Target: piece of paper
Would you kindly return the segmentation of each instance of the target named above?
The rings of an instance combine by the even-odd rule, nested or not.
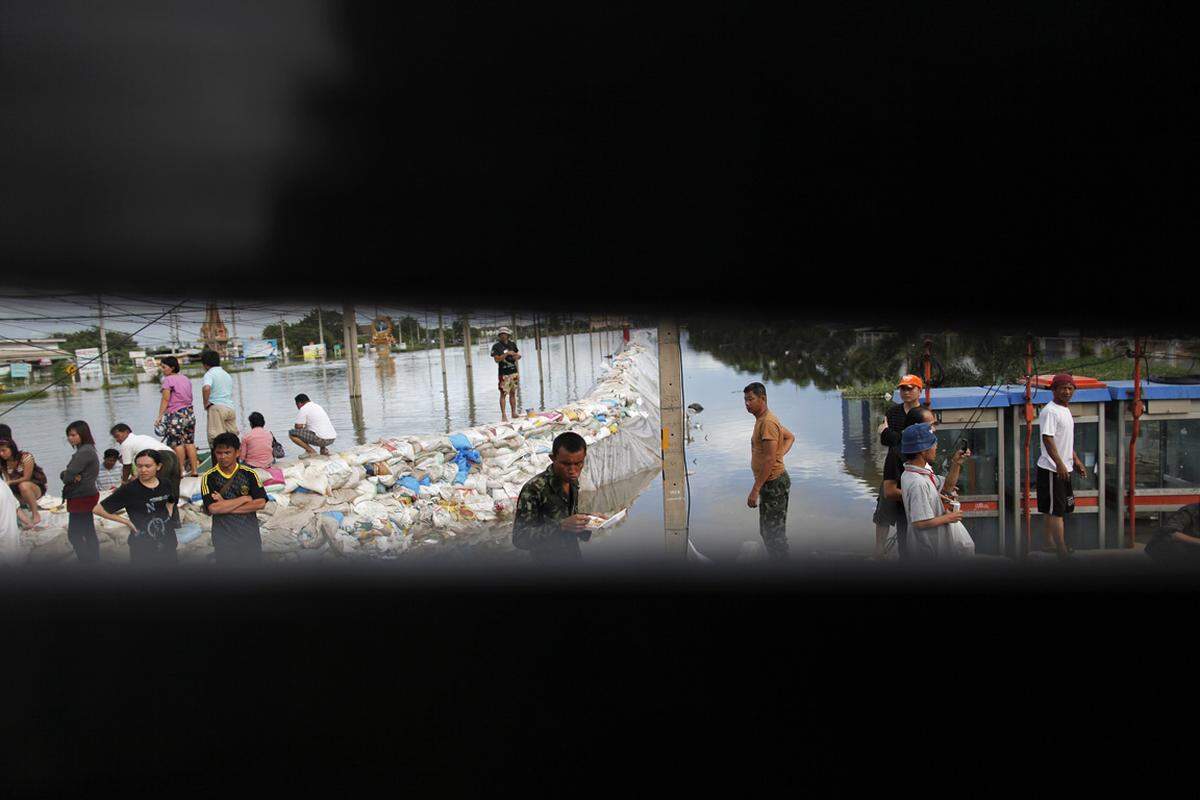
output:
[[[588,528],[593,530],[606,528],[611,526],[623,519],[626,514],[626,509],[622,509],[606,519],[598,516],[591,515],[588,524]]]

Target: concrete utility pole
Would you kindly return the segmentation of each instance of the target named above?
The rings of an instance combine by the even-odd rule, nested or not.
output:
[[[572,357],[573,355],[570,351],[568,341],[569,334],[567,333],[568,322],[563,331],[564,355],[564,372],[565,378],[564,389],[567,402],[570,402],[570,379],[571,375],[570,370]]]
[[[682,376],[679,325],[674,319],[661,320],[658,327],[659,370],[662,449],[663,453],[663,491],[665,544],[668,557],[686,559],[688,547],[688,527],[685,488],[686,484],[685,417],[682,402]]]
[[[515,310],[512,313],[512,322],[511,327],[513,332],[512,335],[511,340],[515,342],[518,336],[517,316]],[[520,379],[518,380],[516,392],[517,402],[518,408],[524,411],[523,398]]]
[[[467,376],[468,387],[473,390],[473,376],[471,350],[472,344],[469,318],[465,313],[463,316],[463,342]]]
[[[98,304],[97,308],[98,314],[98,323],[100,342],[100,359],[104,385],[110,384],[110,373],[106,330],[103,313],[103,308],[102,295],[97,296]]]
[[[538,316],[534,314],[534,327],[535,345],[537,357],[540,393],[540,403],[539,410],[544,410],[545,407],[543,371],[542,362],[542,350],[540,332],[540,325]]]
[[[317,310],[319,333],[319,342],[322,347],[322,351],[324,349],[325,342],[324,338],[323,325],[322,312],[319,306],[316,310]]]
[[[281,350],[282,358],[285,365],[288,363],[288,359],[286,342],[285,323],[284,319],[281,317],[279,321],[280,332]]]
[[[438,323],[439,327],[438,332],[439,346],[441,357],[441,370],[443,386],[443,393],[448,399],[448,389],[447,378],[446,361],[445,338],[444,333],[443,316],[441,310],[438,313]]]
[[[347,375],[349,386],[349,393],[352,403],[356,398],[360,400],[362,395],[357,345],[357,328],[355,306],[351,303],[343,303],[343,328],[344,344],[347,354]]]

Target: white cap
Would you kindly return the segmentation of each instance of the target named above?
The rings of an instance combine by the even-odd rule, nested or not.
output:
[[[503,326],[499,328],[498,334],[505,334],[512,335],[512,331],[506,326]]]

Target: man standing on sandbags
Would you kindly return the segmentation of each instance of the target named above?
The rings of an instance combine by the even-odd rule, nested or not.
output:
[[[547,469],[527,482],[522,489],[517,502],[513,532],[513,545],[519,549],[529,550],[535,562],[550,562],[580,559],[579,540],[589,540],[588,515],[578,513],[579,480],[586,457],[586,443],[580,434],[565,431],[554,439],[551,452],[552,462]]]
[[[512,339],[512,331],[507,327],[500,327],[498,334],[498,340],[491,349],[491,355],[498,365],[498,378],[502,421],[508,421],[505,405],[505,399],[507,394],[513,418],[517,418],[517,403],[516,394],[519,381],[519,377],[517,361],[521,358],[517,345]]]

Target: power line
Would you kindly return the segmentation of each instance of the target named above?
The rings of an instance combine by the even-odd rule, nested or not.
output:
[[[0,417],[4,416],[29,401],[39,396],[71,375],[69,374],[57,379],[56,379],[46,386],[41,388],[12,406],[0,412]],[[92,363],[107,354],[113,347],[109,347],[99,352],[98,355],[77,366],[82,367]],[[129,341],[143,329],[158,321],[157,319],[152,322],[148,323],[142,328],[132,334],[127,334],[121,344],[123,344]],[[171,308],[164,312],[158,319],[164,317],[175,309]]]

